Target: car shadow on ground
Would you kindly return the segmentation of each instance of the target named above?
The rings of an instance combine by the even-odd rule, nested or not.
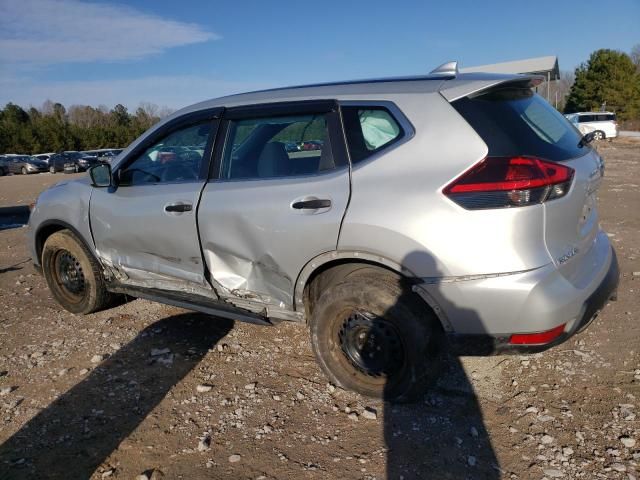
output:
[[[143,330],[131,341],[101,363],[83,380],[60,397],[26,424],[0,447],[0,479],[49,478],[54,479],[89,478],[107,457],[117,448],[163,399],[172,387],[178,383],[199,363],[209,350],[233,328],[233,322],[194,313],[187,313],[169,317],[156,322]]]
[[[437,342],[444,347],[432,356],[440,368],[428,393],[416,403],[400,404],[386,401],[384,405],[384,436],[387,449],[387,479],[455,480],[498,480],[500,476],[499,463],[484,422],[482,410],[472,384],[456,352],[461,352],[460,347],[454,349],[442,335]],[[436,279],[442,276],[432,256],[421,251],[410,253],[402,264],[416,266]],[[447,306],[450,312],[453,307],[465,318],[479,325],[484,325],[475,311],[459,308],[447,299],[439,284],[435,281],[429,293],[438,298],[441,306]],[[396,303],[400,303],[416,295],[410,283],[402,283],[402,292]],[[394,311],[395,305],[387,309],[388,313]]]

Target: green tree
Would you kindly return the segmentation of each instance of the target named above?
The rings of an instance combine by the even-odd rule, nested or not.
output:
[[[606,106],[606,110],[614,110],[620,120],[637,119],[640,115],[640,75],[628,54],[614,50],[602,49],[592,53],[588,61],[580,65],[575,72],[575,81],[571,89],[565,108],[566,113],[580,111],[599,110],[601,106]]]
[[[30,154],[54,151],[125,147],[158,121],[160,117],[168,115],[170,111],[148,103],[141,104],[134,114],[130,114],[123,105],[117,105],[110,111],[104,106],[95,107],[79,105],[73,105],[67,109],[61,104],[47,100],[40,109],[30,107],[27,112],[19,106],[11,103],[0,109],[0,153],[11,153]]]

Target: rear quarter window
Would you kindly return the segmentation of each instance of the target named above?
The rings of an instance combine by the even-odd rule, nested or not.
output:
[[[341,109],[351,162],[356,164],[370,157],[374,154],[392,145],[402,138],[404,133],[402,128],[390,111],[383,107],[373,106],[342,106]]]
[[[582,136],[568,120],[547,102],[529,89],[504,88],[471,98],[466,97],[451,103],[454,107],[476,131],[489,147],[488,156],[533,156],[554,161],[562,161],[581,156],[588,151],[589,147],[578,145]]]

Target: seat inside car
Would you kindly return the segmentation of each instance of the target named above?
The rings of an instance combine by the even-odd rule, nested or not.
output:
[[[292,174],[292,162],[287,153],[284,144],[280,142],[269,142],[264,147],[258,158],[257,169],[258,177],[263,178],[287,176]]]

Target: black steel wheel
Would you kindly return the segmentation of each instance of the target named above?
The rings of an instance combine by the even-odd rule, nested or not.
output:
[[[117,297],[107,291],[100,265],[78,237],[69,230],[61,230],[49,236],[45,242],[42,253],[42,266],[44,275],[53,297],[67,310],[73,313],[87,314],[108,307]]]
[[[364,395],[396,401],[411,401],[421,396],[436,376],[441,362],[438,350],[442,342],[438,322],[429,307],[410,290],[404,287],[400,278],[393,276],[355,276],[335,284],[327,286],[312,307],[309,321],[312,345],[318,362],[332,382],[347,389],[356,391]]]

